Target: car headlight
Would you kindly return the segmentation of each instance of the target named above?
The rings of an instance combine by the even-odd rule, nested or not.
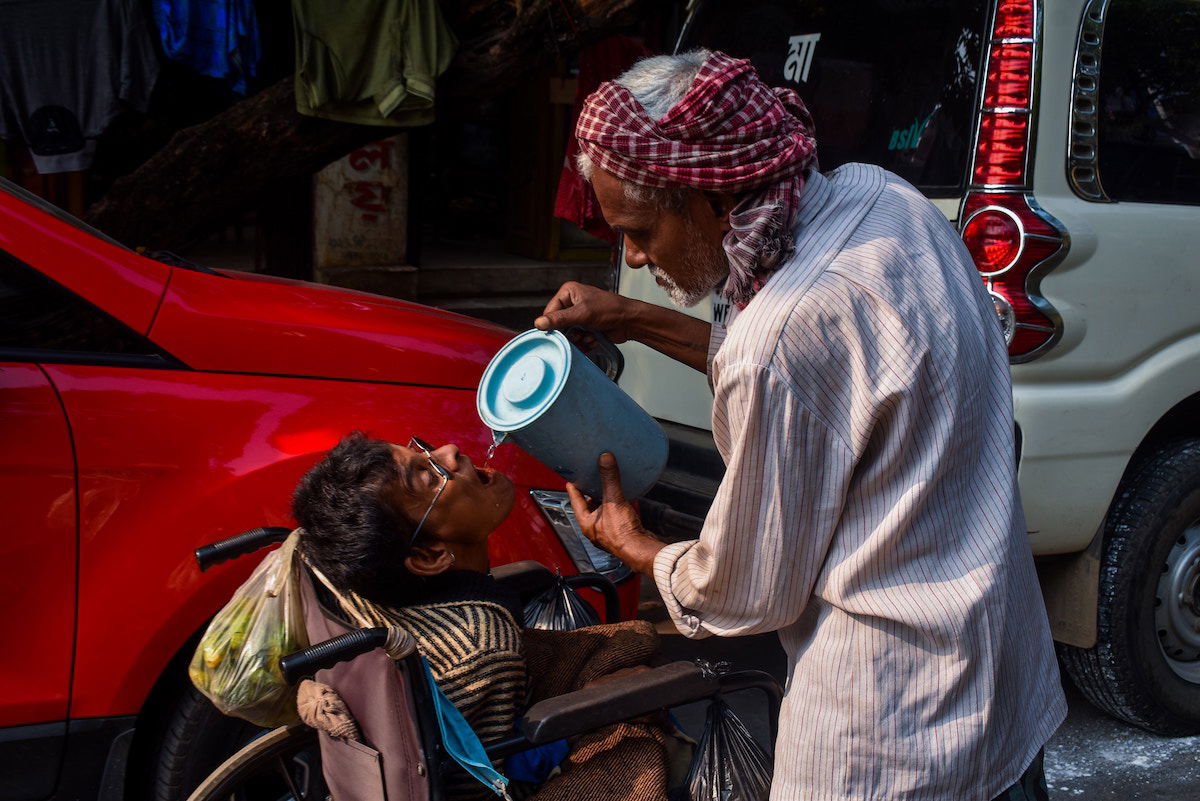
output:
[[[566,491],[531,490],[530,495],[551,525],[579,571],[600,573],[615,583],[631,575],[632,570],[616,557],[592,543],[583,533],[575,516]]]

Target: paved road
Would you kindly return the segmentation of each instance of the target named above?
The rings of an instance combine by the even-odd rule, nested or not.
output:
[[[1081,697],[1067,682],[1069,711],[1067,720],[1046,748],[1046,772],[1052,798],[1057,801],[1076,798],[1092,801],[1124,801],[1128,799],[1154,799],[1164,801],[1197,801],[1200,797],[1200,737],[1172,738],[1157,737],[1106,716]]]
[[[1069,714],[1067,721],[1047,746],[1045,765],[1051,800],[1060,801],[1077,798],[1086,801],[1125,801],[1148,798],[1157,801],[1200,801],[1200,737],[1174,739],[1157,737],[1104,716],[1077,693],[1068,683]],[[774,635],[721,640],[716,638],[692,642],[676,634],[668,622],[657,624],[664,635],[664,652],[672,659],[704,658],[713,661],[729,661],[738,669],[763,669],[783,680],[784,656]],[[766,738],[766,724],[759,704],[750,698],[735,704],[759,737]],[[696,736],[703,725],[703,708],[695,706],[679,712],[685,729]],[[662,617],[653,598],[644,603],[645,616],[651,619]]]

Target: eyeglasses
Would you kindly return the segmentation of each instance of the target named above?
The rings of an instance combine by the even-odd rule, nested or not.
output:
[[[413,436],[408,443],[408,447],[419,451],[428,459],[431,468],[443,479],[428,508],[417,525],[410,540],[410,546],[414,543],[431,511],[448,483],[454,476],[444,467],[437,462],[432,454],[433,447],[417,437]]]

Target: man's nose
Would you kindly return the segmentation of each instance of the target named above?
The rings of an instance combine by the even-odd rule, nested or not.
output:
[[[434,460],[452,472],[457,472],[460,466],[461,456],[460,450],[456,445],[451,443],[439,447],[433,451]]]
[[[627,237],[625,239],[625,260],[628,266],[633,269],[638,269],[644,267],[651,262],[647,255],[639,248]]]

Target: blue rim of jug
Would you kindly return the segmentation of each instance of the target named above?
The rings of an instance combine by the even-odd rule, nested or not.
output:
[[[566,383],[565,376],[570,373],[573,356],[571,344],[561,332],[530,329],[514,338],[504,345],[489,362],[480,381],[477,391],[476,406],[479,417],[488,428],[497,432],[509,432],[518,430],[526,426],[535,419],[559,397]],[[484,392],[498,368],[512,352],[522,345],[539,336],[545,337],[554,342],[564,357],[563,374],[557,377],[556,385],[548,396],[538,407],[517,423],[499,424],[484,407]]]

